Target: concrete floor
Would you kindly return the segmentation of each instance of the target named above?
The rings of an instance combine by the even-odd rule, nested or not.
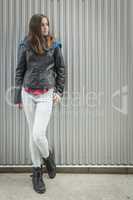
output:
[[[31,200],[29,199],[36,200],[92,200],[133,200],[133,175],[129,174],[130,175],[106,174],[62,174],[58,173],[54,179],[49,179],[46,173],[43,175],[44,179],[47,189],[44,194],[39,194],[35,192],[32,188],[31,178],[29,173],[20,173],[16,174],[2,173],[0,176],[0,200]]]

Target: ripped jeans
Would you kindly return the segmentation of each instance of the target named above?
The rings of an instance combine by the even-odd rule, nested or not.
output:
[[[26,118],[28,123],[29,131],[29,149],[31,154],[32,166],[35,167],[40,167],[42,162],[42,157],[44,157],[45,158],[49,156],[49,148],[48,141],[46,136],[46,132],[47,126],[49,122],[52,111],[53,103],[53,94],[54,88],[49,89],[47,93],[42,94],[38,95],[34,95],[26,92],[22,86],[22,91],[21,91],[23,107]]]

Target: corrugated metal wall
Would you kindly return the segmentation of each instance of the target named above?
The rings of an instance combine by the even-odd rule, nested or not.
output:
[[[133,108],[132,104],[133,100],[133,92],[132,88],[133,82],[132,49],[132,20],[131,11],[133,8],[132,2],[124,0],[27,0],[0,0],[0,83],[0,89],[1,93],[0,98],[0,164],[23,164],[30,164],[28,129],[25,117],[23,111],[18,110],[9,103],[13,97],[13,93],[11,89],[14,85],[16,62],[18,42],[22,39],[28,30],[28,23],[32,14],[37,13],[45,13],[49,17],[51,25],[51,32],[55,33],[56,38],[62,42],[63,48],[62,50],[67,68],[66,69],[68,75],[66,83],[64,96],[60,105],[55,105],[48,129],[47,134],[50,145],[54,145],[57,164],[79,165],[82,164],[101,164],[106,165],[133,164]]]

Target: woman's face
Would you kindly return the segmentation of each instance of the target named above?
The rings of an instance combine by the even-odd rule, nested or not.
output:
[[[45,35],[43,36],[48,35],[49,29],[47,18],[43,17],[41,23],[41,31],[42,35]]]

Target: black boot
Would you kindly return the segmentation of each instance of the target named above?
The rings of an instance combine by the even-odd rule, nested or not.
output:
[[[54,150],[52,149],[53,150],[49,150],[49,157],[45,158],[43,158],[44,164],[46,165],[46,169],[48,173],[49,177],[50,178],[54,178],[56,175],[56,168],[55,159]]]
[[[42,167],[33,167],[32,169],[32,173],[34,174],[31,175],[32,179],[33,187],[36,192],[40,193],[44,193],[46,189],[45,182],[44,184],[43,177],[42,178],[43,174]]]

